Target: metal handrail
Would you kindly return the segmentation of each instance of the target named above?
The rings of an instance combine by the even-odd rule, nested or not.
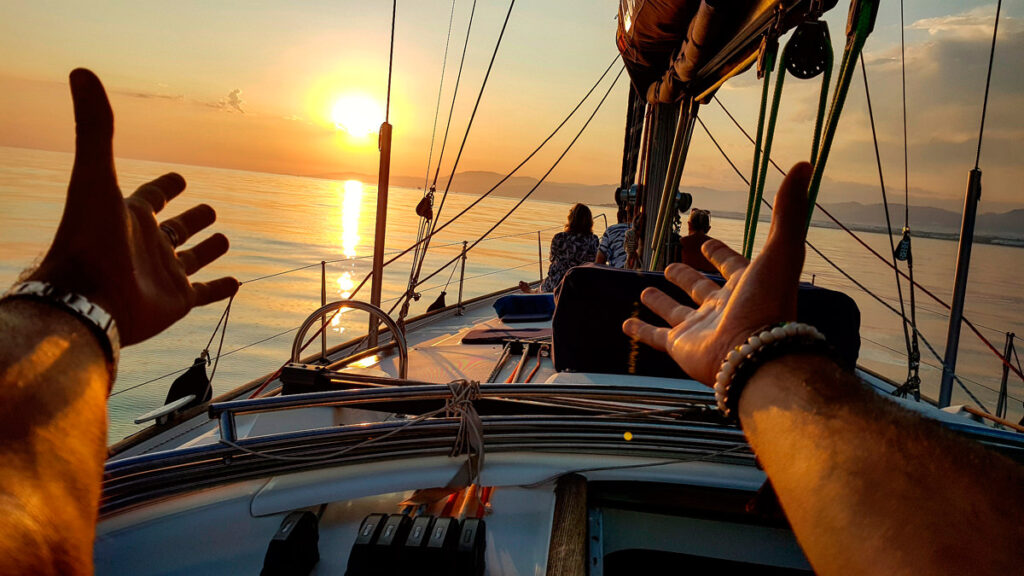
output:
[[[408,352],[406,340],[403,333],[389,315],[380,308],[364,302],[352,300],[343,300],[325,304],[309,315],[299,328],[293,341],[291,357],[290,361],[294,363],[301,362],[300,358],[303,347],[305,335],[315,322],[330,312],[347,308],[352,308],[364,311],[379,318],[389,329],[399,349],[399,378],[406,379],[408,371]]]

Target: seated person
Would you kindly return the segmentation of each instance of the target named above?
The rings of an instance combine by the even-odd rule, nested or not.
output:
[[[713,239],[706,234],[710,229],[710,211],[693,208],[688,219],[688,234],[680,237],[680,262],[700,271],[708,273],[718,273],[713,264],[703,255],[701,248],[706,241]]]
[[[626,208],[620,206],[617,212],[617,223],[608,227],[601,238],[596,259],[596,264],[605,264],[617,268],[625,268],[627,257],[624,241],[627,232],[631,227],[630,218]]]
[[[550,247],[549,271],[540,288],[541,292],[554,292],[561,282],[566,272],[573,267],[596,260],[599,242],[597,236],[593,234],[593,218],[590,210],[585,204],[576,203],[569,211],[564,231],[556,234],[552,239]],[[528,293],[534,292],[527,283],[522,280],[518,285],[522,291]]]

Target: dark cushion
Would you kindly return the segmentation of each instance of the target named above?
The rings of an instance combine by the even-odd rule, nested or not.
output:
[[[694,305],[691,299],[679,288],[667,280],[662,273],[641,272],[594,266],[582,266],[571,269],[563,280],[562,289],[552,321],[552,354],[555,370],[564,371],[627,374],[682,378],[688,377],[668,355],[641,344],[632,342],[620,329],[626,318],[635,317],[658,326],[668,325],[640,302],[640,292],[650,286],[657,287],[681,303]],[[843,293],[801,283],[798,298],[798,321],[816,326],[836,348],[842,361],[850,368],[855,367],[860,345],[859,329],[860,315],[856,303]],[[721,285],[724,280],[719,276],[707,275]]]
[[[469,345],[480,344],[501,344],[507,341],[550,339],[552,332],[551,328],[534,328],[518,329],[491,328],[487,329],[476,329],[469,332],[462,338],[461,343]]]
[[[549,293],[540,293],[538,294],[513,294],[504,296],[495,301],[493,305],[499,319],[506,323],[540,321],[546,321],[552,318],[555,307],[554,296]]]

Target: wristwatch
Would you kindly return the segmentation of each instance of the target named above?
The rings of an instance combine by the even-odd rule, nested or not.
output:
[[[23,298],[44,302],[71,314],[84,323],[96,337],[107,358],[112,387],[116,374],[120,345],[119,334],[113,316],[108,312],[83,296],[41,281],[29,281],[14,285],[0,300]]]

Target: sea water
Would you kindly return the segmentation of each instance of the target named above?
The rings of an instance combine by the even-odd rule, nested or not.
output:
[[[297,326],[321,301],[321,281],[325,280],[328,301],[343,297],[370,272],[377,190],[372,182],[344,181],[117,159],[119,183],[126,192],[167,171],[178,171],[189,181],[186,191],[160,214],[162,220],[203,201],[215,207],[219,219],[206,233],[220,232],[230,237],[231,251],[195,276],[200,281],[231,274],[244,283],[232,304],[222,345],[214,329],[225,310],[226,301],[197,309],[162,334],[124,350],[109,409],[111,443],[141,428],[133,419],[161,405],[172,380],[209,344],[211,355],[222,354],[212,380],[215,396],[273,371],[287,361]],[[71,154],[0,147],[0,284],[7,286],[42,257],[60,219],[72,158]],[[563,226],[572,198],[563,203],[528,201],[467,255],[464,299],[539,279],[538,232],[545,261],[551,236]],[[1024,249],[975,244],[965,314],[1000,351],[1006,332],[1024,330]],[[809,251],[802,280],[848,293],[862,309],[860,364],[900,383],[906,378],[906,348],[900,319],[816,255]],[[446,288],[448,305],[457,299],[460,271],[457,260],[464,241],[473,242],[516,204],[516,198],[490,197],[434,238],[420,277],[424,278],[452,259],[457,261],[422,284],[422,298],[411,306],[411,314],[421,313]],[[851,276],[898,310],[899,306],[893,272],[841,230],[811,228],[810,241]],[[1002,368],[996,357],[964,326],[956,371],[970,390],[988,409],[994,411]],[[915,280],[948,302],[951,293],[957,245],[949,240],[914,239]],[[414,209],[422,194],[418,189],[390,188],[386,250],[394,254],[415,242],[418,222]],[[942,306],[917,291],[917,320],[921,335],[943,354],[948,315]],[[407,285],[411,256],[406,256],[385,269],[382,300],[389,310]],[[328,346],[364,333],[367,317],[352,311],[329,328]],[[936,398],[941,372],[937,360],[922,343],[922,392]],[[711,235],[735,246],[741,243],[743,222],[713,217]],[[1024,386],[1011,372],[1009,419],[1021,419]],[[450,193],[439,220],[446,221],[477,197]],[[880,253],[887,254],[890,246],[884,234],[857,233]],[[958,385],[953,392],[953,404],[975,403]],[[593,211],[614,222],[614,208],[592,206]],[[595,232],[600,235],[606,219],[596,216]],[[369,300],[369,284],[357,296]]]

